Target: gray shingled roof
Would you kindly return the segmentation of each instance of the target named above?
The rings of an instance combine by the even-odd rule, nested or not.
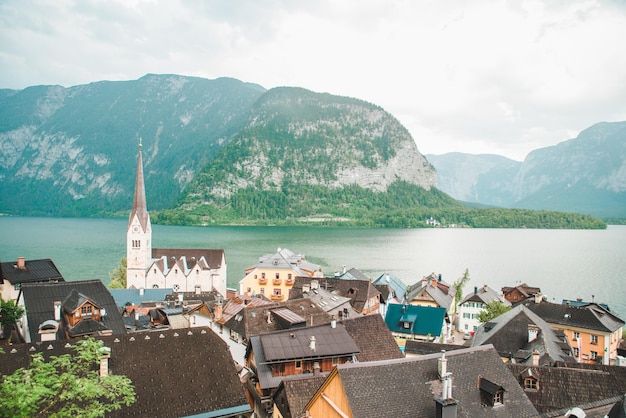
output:
[[[343,384],[352,414],[356,417],[377,417],[382,415],[397,417],[427,418],[435,417],[435,399],[441,397],[441,384],[438,377],[438,361],[440,354],[394,360],[337,365],[337,371]],[[452,397],[458,401],[458,417],[530,417],[538,415],[535,409],[491,345],[473,348],[457,350],[446,354],[448,372],[452,372]],[[494,407],[483,405],[478,387],[479,376],[503,387],[506,392],[503,406]]]
[[[502,357],[517,357],[518,362],[532,362],[530,355],[535,349],[539,352],[543,362],[552,362],[564,360],[571,360],[568,348],[563,349],[561,340],[549,324],[537,315],[522,305],[518,305],[510,310],[486,323],[479,326],[471,343],[472,347],[488,344],[492,344]],[[528,324],[536,325],[539,330],[536,340],[529,343]],[[516,356],[520,350],[527,351],[529,355],[520,357],[521,353]]]
[[[188,416],[215,411],[234,410],[244,413],[250,410],[244,391],[226,343],[208,328],[196,328],[184,331],[168,330],[143,334],[116,335],[96,338],[111,348],[109,367],[111,373],[128,376],[132,381],[137,395],[137,402],[117,412],[108,414],[109,417],[163,417]],[[0,354],[0,375],[10,373],[29,364],[32,347],[46,356],[72,353],[73,349],[65,347],[66,341],[16,345]]]
[[[296,378],[286,379],[282,382],[273,397],[276,406],[279,410],[284,418],[299,418],[305,416],[305,407],[309,401],[324,382],[327,374],[318,376],[308,375],[301,375]]]
[[[126,334],[125,326],[115,301],[108,290],[100,280],[88,280],[86,281],[78,281],[55,283],[26,283],[22,285],[22,292],[21,299],[24,303],[30,334],[31,341],[36,342],[41,340],[38,331],[38,326],[45,321],[54,319],[54,302],[58,301],[63,302],[74,290],[82,294],[106,310],[106,316],[103,317],[102,322],[107,329],[111,329],[114,334]],[[61,326],[56,338],[63,338],[64,326]]]
[[[624,321],[619,318],[599,305],[594,303],[583,306],[571,306],[546,302],[534,303],[534,301],[528,301],[523,304],[546,321],[552,324],[556,324],[565,326],[578,327],[591,330],[605,332],[613,332],[624,325]]]
[[[385,323],[384,319],[378,314],[361,316],[345,320],[341,322],[358,347],[360,352],[356,357],[358,362],[383,360],[404,357],[397,344],[391,332]]]
[[[508,306],[510,305],[510,302],[500,296],[497,292],[486,285],[480,287],[475,287],[473,292],[467,294],[464,298],[460,303],[461,304],[469,301],[474,302],[480,302],[486,304],[494,300],[498,300]]]
[[[4,262],[0,263],[0,271],[2,278],[7,280],[13,285],[17,284],[50,281],[64,282],[64,279],[55,264],[51,259],[39,259],[37,260],[25,260],[25,268],[21,269],[17,267],[17,262]]]
[[[295,299],[307,295],[303,295],[303,285],[310,285],[313,281],[317,281],[319,287],[328,291],[335,292],[340,296],[347,297],[351,300],[351,305],[356,312],[362,312],[368,299],[380,295],[380,293],[369,280],[358,280],[330,278],[313,278],[306,276],[297,276],[289,294],[289,299]]]

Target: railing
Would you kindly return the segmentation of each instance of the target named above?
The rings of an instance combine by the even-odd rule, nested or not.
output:
[[[270,300],[282,300],[283,298],[283,296],[279,294],[280,295],[272,294],[270,298],[272,299]]]
[[[258,279],[260,285],[261,284],[267,284],[267,279],[266,277],[262,277]]]
[[[280,285],[281,283],[281,279],[279,278],[274,278],[273,280],[273,284],[276,285]]]

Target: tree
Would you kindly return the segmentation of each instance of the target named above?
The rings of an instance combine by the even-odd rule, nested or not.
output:
[[[108,288],[116,289],[120,288],[125,289],[127,286],[127,261],[126,257],[122,257],[118,266],[113,270],[109,274],[111,281]]]
[[[0,383],[0,410],[3,416],[22,417],[103,417],[108,412],[120,409],[135,402],[136,398],[133,383],[128,377],[120,375],[99,376],[99,364],[101,355],[105,353],[102,342],[90,337],[78,342],[73,348],[76,353],[53,356],[46,360],[41,352],[33,354],[31,363],[28,368],[20,368],[10,375],[5,375]]]
[[[469,270],[466,268],[462,276],[456,280],[453,284],[455,290],[454,301],[455,314],[457,310],[458,306],[461,301],[463,297],[463,289],[464,287],[470,279]]]
[[[485,323],[493,319],[510,310],[512,306],[508,306],[499,300],[492,300],[486,304],[486,310],[480,311],[477,316],[477,318],[481,323]]]
[[[0,324],[2,327],[4,337],[10,342],[11,338],[12,331],[15,323],[24,315],[25,311],[22,307],[18,306],[13,300],[4,301],[4,300],[0,298]]]

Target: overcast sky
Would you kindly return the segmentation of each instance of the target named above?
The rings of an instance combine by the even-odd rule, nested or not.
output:
[[[222,1],[132,0],[54,0],[48,1],[0,0],[0,88],[20,89],[34,85],[58,84],[67,87],[103,80],[133,80],[149,73],[169,73],[209,78],[232,77],[266,87],[291,86],[362,99],[385,108],[410,130],[422,154],[455,152],[500,154],[521,161],[533,149],[552,145],[576,136],[580,131],[599,121],[626,121],[626,1],[560,0],[533,1],[395,0],[226,0]]]

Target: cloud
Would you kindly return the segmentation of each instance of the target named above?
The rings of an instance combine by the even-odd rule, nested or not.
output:
[[[593,123],[606,120],[625,120],[626,58],[620,41],[626,38],[626,7],[622,2],[582,0],[560,1],[476,1],[418,2],[386,0],[300,1],[261,0],[251,1],[72,1],[68,0],[28,2],[9,0],[0,3],[0,87],[19,88],[40,84],[78,85],[95,81],[135,79],[147,73],[172,73],[212,78],[227,76],[269,87],[288,85],[359,98],[379,105],[392,113],[410,130],[422,152],[497,152],[520,160],[532,149],[565,140]]]

